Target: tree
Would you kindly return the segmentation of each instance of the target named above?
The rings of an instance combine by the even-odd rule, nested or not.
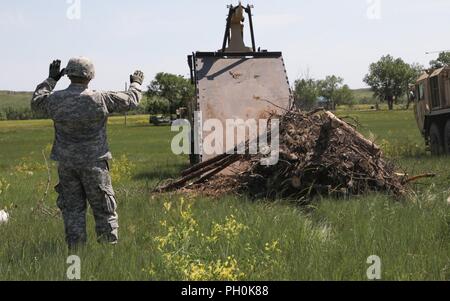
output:
[[[335,110],[337,104],[336,100],[336,95],[337,91],[341,89],[344,81],[343,78],[333,75],[329,76],[325,76],[327,77],[325,79],[320,81],[319,84],[320,92],[320,96],[322,96],[328,100],[331,105],[333,110]]]
[[[165,98],[157,96],[151,96],[153,97],[144,98],[141,102],[139,106],[139,109],[141,113],[150,114],[166,114],[170,113],[170,102]]]
[[[176,113],[176,110],[180,107],[187,106],[188,104],[193,98],[195,94],[195,89],[189,80],[180,75],[176,75],[168,73],[158,73],[148,87],[147,95],[151,98],[157,96],[166,99],[169,103],[169,112],[172,114]]]
[[[298,106],[304,109],[309,109],[313,108],[320,97],[322,97],[335,109],[337,104],[352,104],[354,100],[353,92],[348,85],[343,85],[344,79],[334,75],[326,76],[326,78],[322,80],[316,80],[307,75],[303,78],[296,80],[294,84],[294,94],[295,100]]]
[[[337,105],[346,104],[348,105],[353,104],[354,98],[353,92],[348,85],[344,85],[344,79],[340,77],[333,75],[331,75],[320,81],[320,88],[319,95],[327,99],[332,106],[332,109],[335,110]]]
[[[307,77],[300,79],[296,80],[294,84],[294,96],[296,104],[300,107],[305,109],[309,109],[313,107],[318,98],[320,93],[319,82],[311,78]]]
[[[353,92],[348,85],[344,84],[340,89],[336,90],[333,97],[334,97],[334,102],[337,104],[343,104],[352,106],[354,103],[355,97]]]
[[[450,52],[441,52],[436,60],[429,61],[432,68],[440,68],[446,66],[450,66]]]
[[[416,79],[414,67],[406,63],[400,58],[396,59],[390,55],[387,55],[382,57],[379,61],[370,65],[369,72],[364,78],[364,82],[370,86],[375,96],[379,98],[382,101],[387,101],[389,110],[393,110],[394,101],[396,101],[404,95],[408,90],[409,84],[414,83]]]

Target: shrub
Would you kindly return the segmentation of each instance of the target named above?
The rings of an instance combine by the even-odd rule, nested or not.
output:
[[[1,178],[0,179],[0,197],[3,194],[9,189],[10,185],[10,184],[6,182],[7,181]]]
[[[44,119],[46,116],[42,114],[38,113],[32,111],[31,108],[18,108],[9,107],[2,109],[0,112],[0,120],[21,120],[40,119]]]
[[[170,111],[170,102],[166,99],[162,97],[154,96],[153,96],[149,98],[144,98],[141,102],[139,109],[142,113],[157,114],[168,114]]]
[[[122,156],[117,159],[113,159],[111,168],[110,172],[111,176],[113,182],[119,182],[122,180],[130,179],[132,174],[132,171],[134,167],[134,164],[129,161],[128,157],[124,154]]]
[[[208,281],[212,280],[229,281],[235,281],[245,279],[257,269],[265,271],[279,264],[277,259],[282,252],[278,240],[268,241],[261,247],[256,244],[242,243],[249,237],[256,237],[254,230],[241,222],[233,215],[228,215],[222,222],[214,222],[206,229],[199,224],[199,217],[195,215],[192,207],[193,203],[182,198],[178,201],[172,202],[168,201],[164,203],[165,218],[160,221],[161,235],[155,237],[154,241],[159,254],[163,258],[164,268],[176,274],[178,278],[190,281]],[[238,259],[234,252],[239,251],[244,258]]]

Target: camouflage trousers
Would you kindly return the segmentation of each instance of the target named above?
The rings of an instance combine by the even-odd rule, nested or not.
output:
[[[57,204],[62,213],[64,221],[66,240],[70,248],[75,248],[86,243],[87,239],[86,225],[87,202],[92,209],[95,221],[97,238],[99,242],[113,244],[117,243],[118,237],[118,216],[116,212],[116,200],[109,173],[108,161],[100,161],[87,166],[72,166],[62,163],[58,165],[59,183],[55,188],[59,195]]]

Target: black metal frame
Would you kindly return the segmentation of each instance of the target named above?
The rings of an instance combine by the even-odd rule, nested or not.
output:
[[[195,70],[194,72],[195,57],[195,53],[191,54],[193,55],[188,55],[188,57],[187,58],[190,71],[190,74],[191,84],[195,84],[194,75]]]
[[[228,14],[226,27],[221,52],[225,52],[227,44],[230,40],[231,21],[232,17],[236,10],[236,9],[240,7],[239,5],[235,7],[234,8],[231,4],[229,7],[229,14]],[[252,12],[252,6],[248,5],[244,9],[248,16],[249,20],[250,30],[252,45],[253,52],[256,52],[256,47],[254,29],[253,25]]]
[[[195,53],[195,57],[208,57],[227,58],[245,57],[260,58],[278,58],[282,56],[282,52],[269,52],[265,51],[267,52],[197,52]]]

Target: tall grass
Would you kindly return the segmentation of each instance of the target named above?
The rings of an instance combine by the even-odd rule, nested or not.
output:
[[[382,279],[387,280],[450,280],[450,209],[446,201],[449,194],[448,180],[450,175],[448,158],[432,158],[424,154],[396,158],[398,164],[412,172],[434,171],[439,175],[436,179],[423,181],[414,187],[415,195],[405,200],[396,200],[387,195],[375,194],[347,199],[316,199],[310,206],[302,207],[289,200],[252,200],[242,197],[224,196],[218,199],[172,194],[153,195],[149,192],[161,180],[176,176],[187,164],[187,158],[171,155],[170,147],[171,134],[168,127],[151,127],[146,124],[147,117],[135,117],[128,119],[128,127],[123,126],[123,118],[113,118],[110,123],[109,135],[117,166],[114,185],[117,195],[120,224],[120,243],[115,248],[96,244],[92,213],[88,214],[89,243],[79,254],[81,258],[81,278],[87,280],[366,280],[367,258],[372,255],[380,256],[382,263]],[[65,245],[61,218],[46,214],[38,205],[46,190],[47,174],[41,151],[48,149],[53,133],[51,121],[28,121],[24,122],[0,122],[0,180],[11,185],[0,197],[0,210],[6,208],[11,216],[10,223],[0,226],[0,280],[65,280],[68,252]],[[412,117],[400,112],[392,112],[389,116],[364,113],[357,115],[364,125],[364,131],[371,132],[393,145],[404,142],[405,135],[410,141],[420,141]],[[44,202],[47,207],[55,209],[56,193],[52,189]],[[51,163],[51,187],[57,184],[56,166]]]

